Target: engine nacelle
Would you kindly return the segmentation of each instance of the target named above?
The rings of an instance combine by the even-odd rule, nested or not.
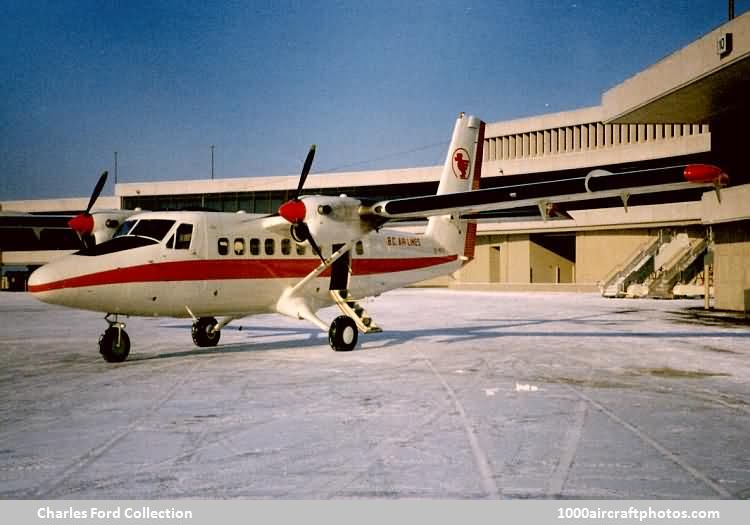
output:
[[[358,239],[375,228],[372,224],[360,218],[359,209],[362,203],[357,199],[343,195],[338,197],[328,196],[306,196],[301,199],[305,206],[305,217],[304,221],[307,225],[314,240],[319,244],[344,243]]]

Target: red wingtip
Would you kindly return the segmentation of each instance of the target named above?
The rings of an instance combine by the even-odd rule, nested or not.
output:
[[[304,204],[301,200],[294,199],[286,202],[279,207],[278,211],[279,215],[289,222],[293,224],[299,223],[303,221],[306,215],[306,208]]]
[[[716,184],[721,186],[726,185],[729,181],[728,175],[723,172],[722,169],[716,166],[705,164],[693,164],[685,167],[684,170],[684,177],[687,181],[695,183],[709,183]]]
[[[81,214],[72,218],[68,223],[69,227],[80,234],[91,234],[94,228],[94,220],[92,215],[88,214]]]

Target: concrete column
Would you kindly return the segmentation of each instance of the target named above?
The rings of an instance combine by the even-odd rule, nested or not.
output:
[[[538,131],[535,133],[536,137],[536,155],[541,157],[544,153],[544,132],[542,131]]]
[[[496,150],[497,138],[489,138],[488,141],[487,148],[485,148],[485,160],[493,160],[491,161],[497,160],[496,154]]]
[[[501,138],[502,143],[501,146],[501,158],[506,161],[509,157],[509,137],[505,136]]]
[[[516,158],[516,137],[512,135],[508,137],[509,143],[509,152],[508,159],[512,159]]]
[[[543,155],[547,155],[552,153],[552,134],[551,130],[545,130],[543,133]]]
[[[573,127],[573,149],[576,151],[580,151],[581,147],[581,126],[577,125]]]
[[[530,138],[529,133],[525,133],[523,134],[522,135],[522,148],[521,157],[524,158],[528,158],[530,155]]]
[[[580,126],[580,145],[579,149],[583,150],[587,150],[590,146],[589,141],[589,126],[585,124]]]
[[[637,136],[638,138],[637,129],[637,125],[633,124],[629,125],[628,126],[628,142],[629,144],[633,144],[637,143]]]

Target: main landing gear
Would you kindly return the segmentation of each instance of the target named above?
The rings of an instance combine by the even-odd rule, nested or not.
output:
[[[217,345],[220,339],[220,328],[217,329],[218,323],[216,319],[212,317],[202,317],[193,323],[192,328],[192,338],[195,344],[200,347],[213,347]]]
[[[329,328],[329,343],[333,350],[338,351],[352,351],[356,345],[358,338],[358,329],[355,322],[351,317],[344,315],[340,315],[334,319]]]
[[[106,361],[112,363],[117,363],[125,361],[129,355],[130,347],[130,342],[128,334],[124,331],[125,324],[117,320],[117,315],[114,313],[114,320],[109,319],[112,314],[108,314],[105,318],[109,326],[100,337],[99,342],[99,346],[100,352]]]

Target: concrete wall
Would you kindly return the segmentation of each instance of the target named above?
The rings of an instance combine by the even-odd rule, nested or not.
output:
[[[527,234],[519,235],[484,235],[478,237],[476,251],[474,260],[455,273],[456,280],[462,282],[503,283],[530,283],[529,269],[531,262],[530,250],[531,242]]]
[[[750,221],[743,221],[714,226],[714,270],[715,308],[724,310],[750,311]]]
[[[530,263],[532,283],[573,283],[575,274],[575,264],[567,259],[533,242],[530,242]]]
[[[576,236],[576,283],[594,284],[602,280],[617,266],[628,261],[651,240],[655,237],[656,233],[648,229],[635,229],[631,230],[591,231],[579,232]]]

